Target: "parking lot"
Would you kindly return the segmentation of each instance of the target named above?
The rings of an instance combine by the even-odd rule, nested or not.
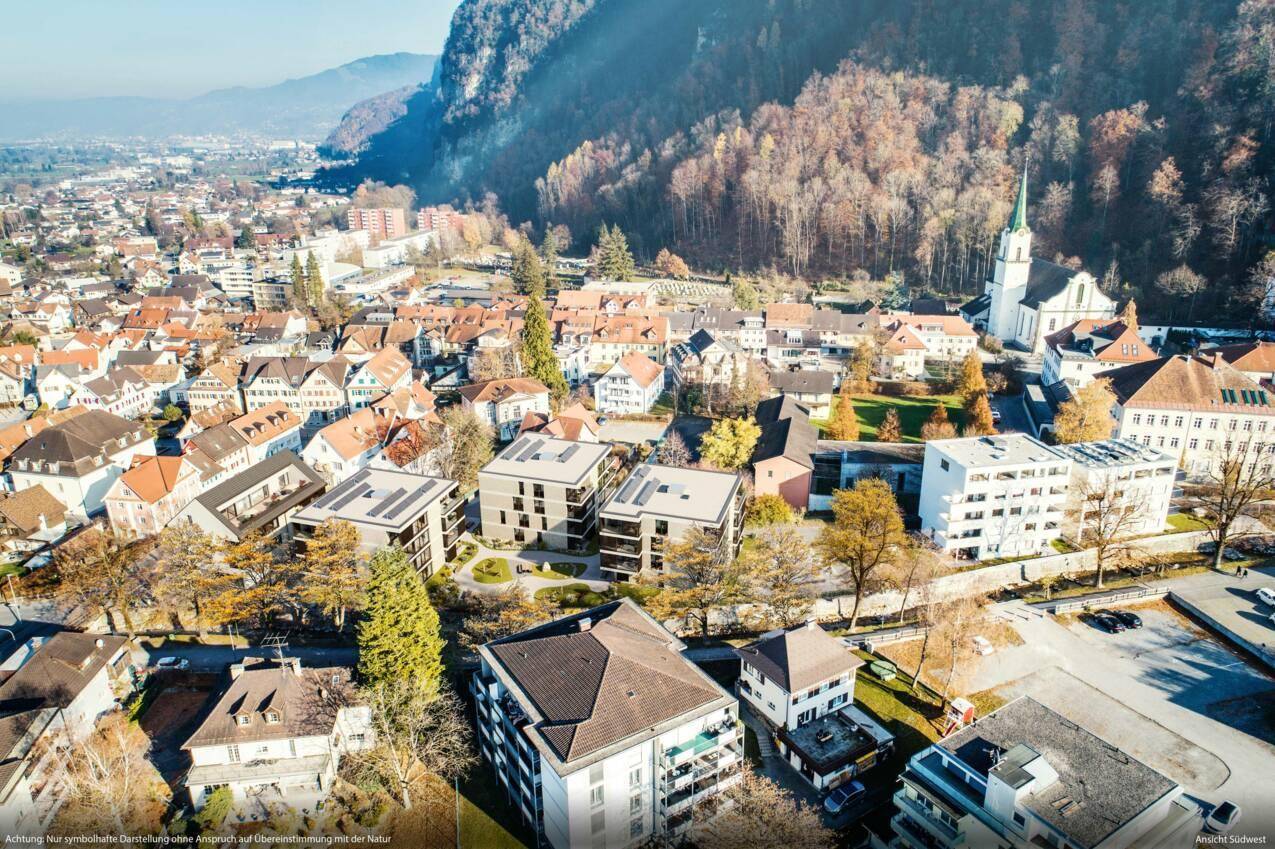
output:
[[[1275,608],[1259,600],[1256,592],[1259,587],[1275,588],[1275,578],[1253,570],[1245,579],[1217,576],[1222,580],[1200,581],[1176,590],[1175,594],[1197,608],[1218,625],[1257,647],[1275,647],[1275,625],[1270,618],[1275,612]]]
[[[1264,835],[1275,830],[1275,819],[1257,777],[1270,775],[1275,765],[1275,729],[1269,720],[1275,707],[1275,681],[1163,601],[1135,607],[1145,626],[1111,635],[1078,617],[1026,616],[1014,623],[1025,644],[1000,651],[985,660],[974,688],[995,687],[1002,696],[1030,695],[1183,784],[1190,796],[1210,806],[1228,798],[1246,809],[1236,834]]]

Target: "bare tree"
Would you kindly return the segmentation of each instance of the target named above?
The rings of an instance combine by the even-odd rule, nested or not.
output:
[[[418,682],[410,680],[380,681],[360,691],[358,702],[369,707],[375,740],[372,748],[354,755],[356,769],[369,777],[386,785],[406,810],[413,808],[413,794],[427,786],[434,776],[449,780],[466,773],[474,762],[463,706],[450,690],[431,691],[420,687]]]
[[[1226,546],[1236,539],[1251,533],[1255,527],[1261,527],[1254,520],[1261,502],[1275,495],[1275,478],[1272,474],[1272,461],[1275,455],[1264,453],[1264,446],[1253,440],[1238,442],[1227,439],[1208,465],[1203,481],[1186,488],[1187,500],[1204,522],[1215,545],[1214,568],[1220,570]]]
[[[1125,490],[1131,481],[1122,481],[1115,472],[1107,472],[1085,479],[1078,487],[1072,487],[1068,507],[1068,514],[1076,529],[1076,536],[1081,545],[1094,551],[1096,563],[1095,586],[1100,589],[1104,586],[1105,572],[1109,565],[1127,561],[1138,548],[1130,539],[1147,519],[1147,503],[1136,493]]]
[[[746,767],[740,782],[713,799],[710,804],[715,808],[712,815],[697,819],[691,838],[697,849],[775,849],[779,847],[801,847],[805,849],[831,849],[835,844],[834,833],[824,825],[819,809],[798,799],[765,776]]]
[[[901,623],[909,601],[913,598],[913,591],[922,585],[926,585],[942,572],[943,564],[936,549],[925,538],[914,539],[912,544],[902,548],[898,560],[891,564],[889,575],[889,583],[900,592],[901,596],[897,619]]]
[[[786,628],[796,625],[804,620],[813,606],[823,566],[796,527],[790,524],[763,528],[757,535],[757,545],[745,556],[750,562],[749,574],[752,578],[752,593],[767,612],[767,620]]]
[[[115,612],[119,615],[129,636],[134,636],[135,628],[131,613],[143,601],[145,589],[142,560],[147,544],[115,530],[94,527],[58,550],[54,563],[58,581],[57,593],[62,597],[85,606],[96,614]]]

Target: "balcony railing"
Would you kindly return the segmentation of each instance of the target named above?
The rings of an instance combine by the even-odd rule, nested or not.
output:
[[[628,556],[605,551],[602,551],[600,557],[600,568],[604,570],[623,572],[633,574],[641,570],[641,558],[632,558]]]
[[[604,518],[601,529],[602,533],[633,538],[639,538],[641,535],[641,527],[639,523],[627,522],[612,519]]]
[[[609,535],[604,528],[600,540],[599,546],[601,550],[609,552],[617,552],[635,556],[640,555],[643,551],[643,544],[639,541],[626,540],[625,538]]]

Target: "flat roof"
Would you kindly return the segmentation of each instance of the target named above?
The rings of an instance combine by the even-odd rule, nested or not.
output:
[[[641,463],[600,510],[600,516],[630,520],[647,514],[717,525],[723,519],[740,484],[739,474]]]
[[[441,499],[456,486],[454,481],[396,470],[365,467],[295,515],[294,520],[317,525],[330,518],[395,530],[404,528],[417,518],[432,504]]]
[[[780,728],[778,732],[781,739],[794,749],[823,776],[876,751],[892,737],[878,725],[876,729],[869,727],[870,720],[860,711],[843,710],[833,713],[828,713],[794,729]]]
[[[1071,459],[1075,464],[1089,468],[1106,468],[1115,466],[1138,465],[1165,463],[1176,463],[1173,457],[1151,447],[1120,439],[1107,440],[1054,446],[1054,450]]]
[[[1042,462],[1052,462],[1065,459],[1064,455],[1054,448],[1029,435],[1017,433],[998,435],[939,440],[926,443],[927,451],[931,448],[966,467],[1014,466]]]
[[[610,443],[593,443],[577,442],[549,437],[534,433],[523,433],[481,470],[481,474],[491,474],[529,480],[574,485],[584,480],[592,469],[610,453]]]

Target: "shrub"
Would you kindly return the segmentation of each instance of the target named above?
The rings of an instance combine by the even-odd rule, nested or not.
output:
[[[931,395],[934,387],[924,381],[881,381],[876,384],[876,388],[879,394],[891,397],[925,397]]]
[[[756,526],[766,526],[791,523],[795,518],[791,506],[780,496],[776,494],[765,494],[754,497],[747,506],[746,517],[746,523]]]
[[[219,829],[230,811],[233,803],[233,798],[229,787],[223,786],[218,788],[206,797],[204,806],[193,818],[202,830],[214,830]]]

